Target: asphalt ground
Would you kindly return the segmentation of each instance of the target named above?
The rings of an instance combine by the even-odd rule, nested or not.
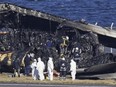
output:
[[[67,85],[53,84],[10,84],[6,83],[8,84],[3,83],[5,84],[1,83],[0,86],[1,87],[116,87],[116,86],[109,86],[95,85]]]
[[[21,77],[10,77],[9,74],[5,73],[1,74],[0,75],[0,87],[20,87],[18,86],[22,87],[26,87],[24,86],[29,87],[37,87],[35,86],[42,87],[116,87],[116,80],[99,80],[83,79],[77,79],[73,81],[72,81],[70,77],[67,77],[66,80],[60,80],[57,76],[56,78],[55,76],[53,81],[48,81],[50,80],[46,79],[43,81],[37,80],[33,80],[31,76],[27,76],[21,75]]]

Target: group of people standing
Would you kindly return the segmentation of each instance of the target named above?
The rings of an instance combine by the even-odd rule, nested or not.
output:
[[[45,65],[43,61],[42,61],[40,57],[38,58],[38,62],[35,58],[34,60],[32,64],[31,63],[32,73],[32,77],[34,80],[38,80],[38,79],[42,81],[43,80],[45,79],[44,75]],[[47,68],[48,76],[49,80],[53,80],[53,74],[54,66],[53,62],[52,57],[49,57],[49,59],[47,63]]]
[[[47,75],[49,80],[52,81],[54,76],[54,64],[52,56],[51,58],[50,56],[47,62],[47,65],[43,64],[45,63],[41,60],[40,56],[37,60],[35,59],[34,58],[32,65],[31,63],[32,73],[32,78],[35,80],[41,80],[41,81],[45,79],[45,75],[44,74],[46,74],[46,73],[44,73],[45,67],[47,66]],[[59,76],[60,74],[60,79],[64,80],[65,78],[66,80],[67,70],[67,66],[68,66],[66,61],[65,60],[64,56],[62,59],[61,57],[60,66],[59,64],[60,68],[60,72]],[[76,62],[72,59],[71,58],[70,65],[70,71],[72,79],[73,80],[75,80],[76,72]]]

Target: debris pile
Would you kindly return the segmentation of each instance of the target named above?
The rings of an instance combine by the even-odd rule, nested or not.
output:
[[[99,41],[99,37],[93,32],[92,31],[88,32],[84,32],[84,33],[75,29],[71,27],[67,27],[66,25],[63,26],[62,24],[43,19],[43,21],[41,18],[37,20],[35,20],[36,22],[36,29],[32,22],[29,22],[25,20],[30,18],[31,17],[33,17],[32,18],[34,22],[34,17],[28,15],[25,15],[21,14],[11,11],[5,12],[4,11],[0,13],[0,53],[12,52],[12,56],[11,56],[6,60],[6,55],[4,58],[1,53],[1,55],[2,61],[0,58],[0,62],[7,61],[9,60],[13,63],[10,64],[12,64],[18,59],[19,59],[21,63],[23,59],[28,53],[34,53],[35,56],[33,57],[36,59],[39,57],[41,57],[44,62],[46,63],[48,59],[48,57],[53,57],[54,63],[55,61],[55,66],[58,67],[57,61],[58,62],[60,58],[65,57],[67,62],[70,62],[70,59],[74,59],[79,67],[80,68],[85,68],[100,64],[102,64],[114,62],[116,61],[116,57],[114,54],[108,53],[104,53],[104,47]],[[45,23],[47,24],[45,25],[50,27],[50,32],[48,28],[48,27],[44,27],[40,24],[44,24]],[[57,28],[51,30],[51,26],[52,27],[54,26]],[[53,24],[54,25],[49,25],[49,24]],[[31,27],[29,26],[31,23]],[[24,21],[26,22],[24,23],[23,23]],[[27,22],[27,26],[26,24]]]

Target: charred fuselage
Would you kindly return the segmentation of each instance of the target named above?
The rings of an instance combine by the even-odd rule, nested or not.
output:
[[[108,53],[104,54],[104,47],[103,43],[107,46],[111,46],[115,47],[115,45],[111,43],[104,43],[105,40],[103,40],[102,35],[93,33],[93,32],[89,30],[87,31],[76,28],[75,24],[76,22],[71,21],[67,19],[62,18],[48,14],[41,12],[34,11],[34,10],[7,4],[3,4],[1,5],[0,18],[0,52],[2,52],[1,56],[0,57],[1,62],[0,60],[1,67],[6,66],[12,66],[12,64],[16,61],[14,60],[20,59],[20,65],[24,66],[22,64],[22,63],[26,54],[32,52],[35,54],[35,58],[41,57],[45,64],[47,61],[49,56],[53,57],[55,65],[55,68],[57,71],[58,67],[58,62],[60,57],[64,56],[69,64],[70,60],[70,59],[74,58],[74,56],[71,50],[77,46],[81,49],[80,59],[77,62],[78,68],[87,68],[82,72],[85,73],[107,73],[115,72],[116,70],[116,69],[113,68],[116,66],[115,61],[116,61],[116,57],[114,54]],[[67,51],[62,54],[60,48],[61,50],[60,45],[64,43],[65,39],[65,36],[68,36],[69,38],[66,44],[66,50]],[[113,64],[109,66],[102,71],[98,69],[99,65],[103,66],[103,67],[108,64]],[[5,52],[9,52],[13,54],[9,56],[7,55],[3,56],[3,54],[8,54]],[[47,45],[49,42],[53,44],[48,49]],[[81,23],[85,25],[83,26],[88,26],[88,24],[86,23]],[[3,61],[7,61],[4,64]],[[107,70],[110,70],[110,72],[107,72]],[[112,37],[107,40],[109,41]],[[115,39],[111,39],[114,40],[115,43]]]

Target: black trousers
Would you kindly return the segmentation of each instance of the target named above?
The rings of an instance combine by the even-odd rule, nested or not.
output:
[[[60,71],[60,77],[66,77],[66,71]]]

